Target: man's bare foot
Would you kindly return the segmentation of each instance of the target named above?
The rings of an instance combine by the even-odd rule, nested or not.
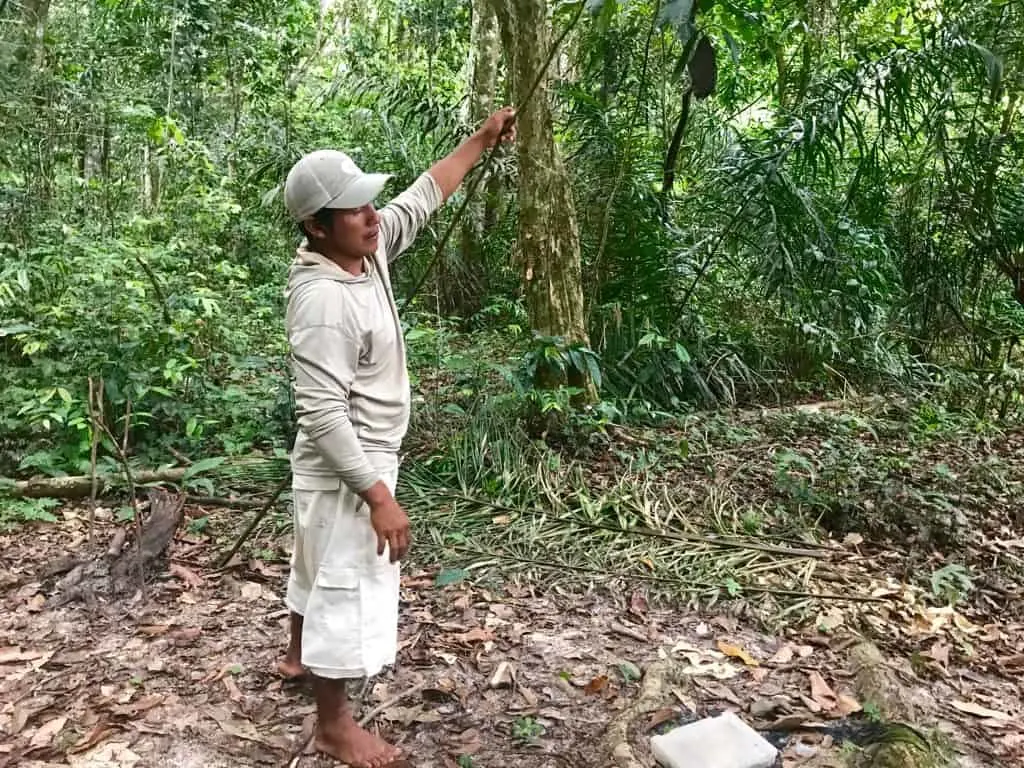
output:
[[[289,655],[277,664],[277,671],[280,676],[288,681],[298,680],[305,677],[306,672],[300,661],[293,659]]]
[[[351,716],[346,714],[338,723],[330,727],[318,725],[315,743],[316,749],[329,755],[353,768],[386,768],[403,756],[401,750],[389,744],[375,735],[370,733],[355,723]]]

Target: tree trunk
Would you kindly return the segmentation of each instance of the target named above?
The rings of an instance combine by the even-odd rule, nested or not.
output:
[[[439,296],[442,313],[468,318],[480,310],[487,287],[483,247],[484,232],[493,215],[495,204],[497,175],[491,173],[481,186],[484,194],[471,200],[463,215],[460,234],[460,247],[443,254],[439,270]],[[470,94],[464,114],[464,121],[475,127],[494,110],[494,98],[500,52],[500,43],[494,11],[487,0],[473,0],[470,51],[467,64]]]
[[[545,336],[562,338],[568,344],[590,345],[585,324],[581,279],[581,258],[578,225],[568,174],[554,137],[552,113],[546,77],[528,101],[526,97],[536,77],[545,64],[551,41],[546,0],[492,0],[496,10],[503,43],[508,56],[515,104],[518,108],[519,214],[519,254],[531,329]],[[550,387],[565,383],[582,388],[590,401],[596,399],[596,388],[584,371],[574,371],[567,382],[548,380],[536,382],[538,386]]]

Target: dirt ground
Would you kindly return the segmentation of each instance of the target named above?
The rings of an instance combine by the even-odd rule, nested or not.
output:
[[[650,602],[641,588],[546,589],[540,584],[484,579],[439,586],[436,571],[411,568],[404,578],[400,659],[396,668],[364,687],[364,710],[387,704],[373,722],[425,767],[608,766],[616,729],[627,735],[640,765],[654,765],[648,746],[651,733],[728,709],[737,712],[781,749],[780,765],[842,766],[851,746],[842,744],[871,721],[871,704],[858,701],[845,652],[857,641],[856,629],[843,625],[839,603],[781,637],[762,633],[748,619]],[[287,616],[281,601],[286,575],[287,536],[276,536],[280,555],[217,572],[211,568],[217,554],[204,534],[182,532],[142,593],[55,605],[54,577],[44,575],[60,557],[87,552],[86,510],[68,505],[57,524],[37,524],[0,537],[0,582],[5,590],[0,639],[0,765],[47,766],[246,766],[329,765],[327,758],[298,753],[312,729],[314,708],[307,685],[281,681],[273,671],[285,645]],[[1024,626],[1006,621],[980,627],[954,611],[917,611],[921,631],[881,646],[925,723],[949,734],[964,766],[1024,765],[1024,722],[1020,678]],[[207,516],[209,529],[237,527],[244,515],[238,511],[188,509],[191,519]],[[99,510],[96,551],[102,551],[115,530],[110,510]],[[652,702],[643,687],[666,670],[672,670]]]

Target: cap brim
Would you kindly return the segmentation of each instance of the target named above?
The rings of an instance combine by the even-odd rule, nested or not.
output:
[[[322,207],[330,209],[342,209],[359,208],[371,202],[378,196],[392,176],[392,174],[366,173],[350,184],[344,192],[327,203]]]

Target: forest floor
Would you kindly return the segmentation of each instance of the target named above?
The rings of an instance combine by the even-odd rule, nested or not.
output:
[[[848,651],[865,636],[877,644],[920,725],[933,739],[944,733],[958,766],[1007,766],[1024,762],[1024,587],[1024,523],[1019,493],[1024,472],[1024,431],[1007,431],[983,441],[959,433],[937,438],[920,455],[899,440],[873,444],[877,454],[908,459],[901,471],[912,474],[923,464],[950,480],[958,536],[886,535],[883,530],[838,535],[830,546],[853,567],[872,571],[872,593],[817,603],[812,611],[773,618],[759,615],[757,599],[700,606],[664,600],[637,584],[565,580],[553,585],[521,573],[441,585],[436,567],[409,566],[403,579],[400,663],[364,689],[365,708],[386,704],[374,723],[415,758],[412,765],[462,768],[604,766],[616,745],[615,730],[625,734],[640,765],[652,765],[648,736],[698,717],[733,709],[781,749],[781,766],[848,766],[854,742],[874,717],[872,702],[861,700]],[[61,507],[58,523],[22,526],[0,537],[0,585],[4,593],[0,636],[0,766],[288,766],[327,766],[330,760],[300,751],[313,725],[314,706],[308,685],[280,680],[274,671],[286,641],[287,616],[281,601],[287,573],[287,530],[260,533],[250,557],[221,572],[212,568],[218,554],[210,531],[238,531],[252,512],[189,506],[187,517],[205,522],[180,533],[143,594],[54,605],[51,563],[87,551],[87,508],[81,503]],[[972,579],[954,605],[908,588],[916,570],[929,575],[952,562]],[[94,534],[102,550],[114,532],[113,510],[100,509]],[[778,461],[766,463],[759,484],[778,474]],[[806,449],[805,456],[830,449],[826,438]]]

